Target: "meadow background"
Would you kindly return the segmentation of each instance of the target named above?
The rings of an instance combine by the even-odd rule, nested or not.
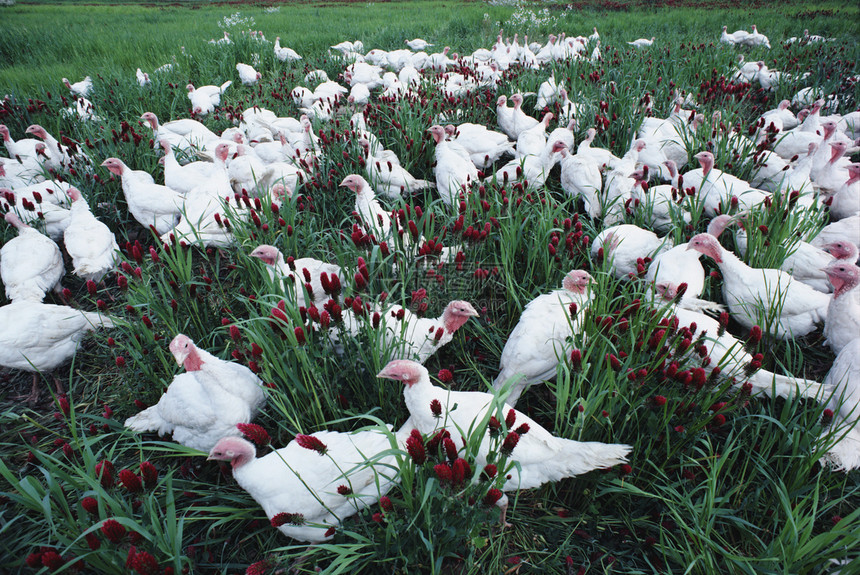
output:
[[[428,467],[405,463],[404,485],[390,494],[396,508],[376,522],[376,506],[343,524],[333,544],[314,547],[300,571],[335,573],[827,573],[832,559],[856,561],[840,573],[856,573],[860,550],[860,473],[833,473],[817,464],[830,442],[822,407],[811,401],[744,397],[725,377],[692,387],[666,372],[668,358],[690,374],[701,360],[671,332],[661,344],[639,346],[662,326],[646,305],[644,284],[615,282],[589,254],[586,242],[602,229],[560,191],[555,173],[544,193],[529,195],[508,185],[510,205],[500,203],[501,183],[472,195],[462,218],[448,214],[431,193],[397,204],[427,237],[468,246],[463,267],[440,269],[441,280],[415,268],[392,269],[393,257],[351,236],[353,196],[336,185],[346,174],[362,172],[357,144],[348,139],[348,118],[313,126],[328,139],[316,178],[278,212],[257,205],[261,225],[235,225],[240,247],[225,251],[164,248],[127,214],[119,183],[101,167],[68,178],[88,194],[95,213],[114,229],[126,260],[127,290],[112,280],[94,296],[70,273],[63,282],[81,308],[97,309],[99,299],[123,326],[88,337],[72,364],[61,371],[69,396],[31,409],[9,398],[29,386],[29,375],[3,372],[0,401],[0,569],[11,572],[158,573],[239,573],[255,562],[285,568],[306,549],[272,529],[261,510],[224,470],[171,441],[125,433],[121,423],[145,404],[153,404],[177,370],[165,343],[182,332],[215,354],[257,364],[271,385],[269,405],[258,420],[281,447],[296,434],[406,421],[401,388],[373,377],[388,360],[368,337],[347,345],[344,359],[331,355],[318,328],[288,304],[291,326],[308,330],[303,342],[292,329],[272,330],[267,317],[282,298],[249,251],[260,242],[275,244],[287,255],[327,258],[355,271],[356,256],[366,259],[372,281],[359,290],[347,277],[345,293],[374,301],[382,294],[436,316],[450,299],[466,299],[486,310],[426,365],[455,389],[484,390],[496,374],[501,350],[525,303],[557,286],[566,270],[588,268],[601,284],[584,326],[583,364],[561,363],[557,381],[531,389],[517,405],[556,434],[575,439],[633,444],[630,467],[590,474],[512,496],[511,529],[498,532],[496,511],[469,504],[473,492],[442,487]],[[492,44],[500,29],[544,43],[549,33],[587,34],[597,25],[602,41],[603,63],[565,62],[551,65],[587,106],[577,142],[600,113],[612,120],[595,142],[621,154],[641,121],[640,98],[650,90],[656,116],[666,116],[675,86],[693,94],[707,116],[720,109],[724,125],[746,129],[762,111],[809,84],[840,95],[839,112],[857,109],[858,89],[858,6],[852,2],[586,1],[572,3],[428,2],[233,3],[35,2],[0,8],[0,96],[0,118],[18,138],[31,122],[84,143],[96,166],[110,155],[162,177],[140,114],[152,110],[162,121],[188,115],[185,83],[215,84],[234,79],[218,111],[203,120],[215,132],[227,128],[238,113],[255,103],[283,115],[299,116],[288,94],[309,69],[322,68],[334,79],[344,68],[326,49],[339,41],[361,39],[366,48],[402,49],[404,39],[420,37],[463,54]],[[367,112],[368,125],[416,177],[432,178],[433,147],[424,132],[440,112],[461,107],[465,120],[495,125],[495,93],[482,91],[460,101],[448,101],[424,86],[422,104],[375,102]],[[822,379],[833,359],[819,332],[799,341],[752,343],[767,369]],[[770,95],[751,87],[737,95],[716,88],[742,54],[796,75]],[[778,203],[754,216],[774,234],[747,256],[753,262],[769,262],[804,223]],[[60,78],[76,81],[89,74],[95,82],[93,101],[103,123],[80,123],[59,113],[71,102]],[[774,48],[736,49],[718,45],[720,28],[747,29],[756,23]],[[497,92],[535,91],[550,71],[512,70]],[[237,82],[235,62],[251,62],[256,53],[264,80],[254,88]],[[141,475],[146,461],[158,471],[137,491],[113,478],[123,468]],[[293,65],[275,61],[270,46],[276,35],[306,58]],[[805,30],[837,39],[825,44],[784,46],[781,41]],[[656,36],[653,49],[633,52],[625,41]],[[128,532],[108,539],[101,526],[112,518]],[[673,230],[678,241],[703,229],[706,221]],[[141,89],[133,78],[137,66],[150,73],[154,83]],[[227,28],[235,41],[226,48],[207,43]],[[701,132],[691,143],[691,155],[705,148],[710,134]],[[265,33],[266,45],[239,33],[250,28]],[[719,283],[711,281],[706,294],[720,302]],[[126,561],[145,551],[155,564]],[[174,62],[171,73],[155,76],[155,67]],[[117,472],[107,481],[104,460]],[[1,242],[15,234],[3,225]]]

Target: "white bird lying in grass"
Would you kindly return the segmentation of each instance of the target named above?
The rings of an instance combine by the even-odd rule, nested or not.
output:
[[[329,540],[334,536],[335,530],[345,519],[374,504],[399,481],[392,435],[378,430],[366,430],[352,433],[322,431],[307,435],[299,435],[285,447],[257,459],[254,444],[237,437],[225,437],[212,447],[208,460],[230,461],[236,482],[251,495],[263,509],[272,524],[289,537],[310,543],[318,543]]]
[[[222,437],[241,434],[236,424],[250,422],[265,403],[265,396],[260,379],[248,368],[240,364],[222,360],[197,347],[192,340],[181,333],[169,343],[169,349],[177,363],[185,368],[186,372],[176,375],[156,405],[150,407],[127,419],[123,425],[135,432],[156,432],[160,435],[172,433],[174,441],[191,448],[208,452]]]
[[[625,445],[575,441],[554,436],[532,419],[515,409],[503,409],[503,418],[518,427],[509,430],[502,449],[513,450],[509,459],[519,465],[511,469],[509,478],[503,486],[504,492],[537,487],[545,483],[624,463],[632,447]],[[432,385],[427,369],[419,363],[407,360],[393,360],[376,376],[403,382],[406,406],[410,413],[410,420],[415,429],[424,434],[430,434],[443,428],[450,433],[455,446],[463,446],[468,438],[464,436],[495,414],[494,404],[497,398],[492,394],[481,392],[449,391]],[[485,433],[475,461],[478,468],[484,468],[491,445],[489,428]],[[501,522],[504,526],[508,503],[508,497],[504,496],[496,503],[502,510]],[[439,418],[432,412],[436,403],[439,407]]]

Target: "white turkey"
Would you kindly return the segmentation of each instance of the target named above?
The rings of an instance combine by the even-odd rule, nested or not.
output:
[[[131,169],[121,160],[117,158],[108,158],[101,164],[112,173],[121,177],[122,189],[130,213],[140,224],[146,228],[153,226],[159,235],[163,234],[174,228],[180,220],[184,200],[183,196],[167,186],[144,182],[140,177],[133,174]]]
[[[561,140],[547,143],[539,155],[528,155],[523,158],[515,158],[500,168],[486,180],[494,180],[498,182],[523,181],[528,188],[539,189],[543,187],[552,169],[561,158],[561,152],[567,149],[567,144]]]
[[[374,504],[399,481],[395,451],[406,440],[375,428],[348,433],[322,431],[307,435],[299,435],[285,447],[257,459],[254,444],[240,438],[230,437],[222,439],[212,448],[208,460],[230,461],[236,482],[251,495],[281,532],[297,540],[312,543],[319,543],[332,539],[337,526],[359,511]]]
[[[52,240],[57,241],[63,238],[71,220],[71,211],[58,205],[48,202],[43,202],[37,206],[25,197],[18,197],[13,191],[0,187],[0,208],[4,211],[14,211],[24,222],[45,232]]]
[[[151,84],[151,81],[148,73],[143,72],[140,68],[137,68],[136,73],[136,79],[139,86],[144,87]]]
[[[262,76],[261,73],[257,72],[252,66],[242,63],[236,63],[236,69],[243,84],[247,86],[256,84]]]
[[[283,48],[280,44],[280,37],[276,37],[274,48],[274,53],[277,59],[282,62],[292,62],[304,59],[294,49],[284,46]]]
[[[211,162],[199,161],[181,165],[176,158],[173,148],[165,138],[159,141],[164,152],[164,182],[167,187],[179,194],[186,195],[201,183],[213,176],[217,169],[217,164]],[[222,161],[227,160],[225,155]]]
[[[269,276],[281,289],[285,293],[294,293],[296,306],[308,308],[316,303],[325,301],[330,297],[337,297],[326,290],[332,276],[337,276],[339,281],[344,276],[340,266],[311,258],[295,258],[291,257],[286,260],[276,247],[265,244],[260,244],[248,256],[257,258],[264,262]],[[287,281],[292,286],[287,288]]]
[[[718,366],[724,377],[736,378],[738,387],[745,382],[750,382],[754,393],[761,392],[772,397],[802,397],[822,399],[826,391],[826,387],[815,381],[798,377],[777,374],[760,368],[754,369],[754,357],[744,350],[744,343],[733,336],[713,318],[698,311],[679,305],[670,308],[670,312],[678,321],[679,330],[685,328],[690,329],[689,338],[704,345],[711,361],[703,363],[704,370],[709,374]],[[672,283],[660,283],[655,286],[664,303],[677,299],[679,287]]]
[[[153,142],[155,147],[160,146],[161,139],[166,139],[173,147],[181,149],[187,154],[199,149],[205,148],[210,142],[220,140],[219,136],[211,131],[203,124],[195,120],[185,118],[168,122],[160,125],[155,113],[147,112],[140,117],[149,124],[153,132]]]
[[[828,441],[836,441],[822,459],[820,463],[828,465],[839,471],[849,471],[860,467],[860,404],[860,336],[852,341],[839,353],[823,383],[832,391],[827,407],[835,414],[828,433]]]
[[[631,42],[626,42],[630,45],[638,49],[651,46],[655,40],[655,36],[649,39],[641,38]]]
[[[608,261],[614,277],[625,280],[645,272],[645,258],[653,257],[670,249],[673,243],[670,238],[660,238],[654,233],[632,224],[622,224],[603,229],[594,239],[591,246],[591,256],[599,260],[601,252],[604,261]]]
[[[379,242],[393,240],[391,216],[389,212],[383,209],[376,197],[373,189],[363,177],[355,174],[347,176],[339,185],[356,193],[355,209],[361,221],[365,232],[376,237]]]
[[[400,165],[383,156],[376,156],[372,153],[370,141],[363,137],[359,142],[367,156],[365,167],[371,184],[381,195],[390,199],[400,198],[405,194],[412,193],[435,186],[432,182],[416,178]]]
[[[97,313],[87,312],[69,307],[49,304],[23,299],[0,307],[0,366],[34,373],[31,392],[26,398],[32,405],[39,397],[38,372],[51,373],[73,357],[87,333],[99,327],[113,327],[112,320]],[[60,381],[55,376],[55,384],[58,395],[64,393]]]
[[[560,182],[563,190],[572,197],[582,198],[587,215],[593,219],[599,217],[602,212],[600,197],[602,186],[602,178],[600,167],[594,158],[586,155],[570,155],[567,149],[560,150],[561,158],[560,162],[561,168]]]
[[[823,268],[834,288],[833,295],[827,310],[824,334],[828,344],[835,353],[839,354],[851,341],[860,336],[860,269],[853,262],[842,260],[835,260]]]
[[[221,96],[228,87],[232,86],[232,81],[228,80],[219,86],[211,85],[202,86],[197,88],[190,83],[185,87],[188,91],[187,95],[192,105],[192,113],[200,115],[204,115],[214,111],[215,107],[219,106],[221,101]]]
[[[535,156],[541,154],[547,144],[547,130],[549,123],[553,118],[553,114],[548,112],[543,117],[541,121],[533,127],[523,131],[518,135],[516,147],[517,156],[521,158],[530,155]]]
[[[539,296],[526,305],[517,324],[509,336],[500,357],[500,372],[494,382],[494,389],[499,390],[510,380],[516,378],[505,401],[511,406],[515,406],[521,394],[529,387],[554,377],[560,361],[563,361],[569,351],[568,339],[578,332],[583,315],[591,297],[591,286],[593,279],[586,271],[574,270],[567,274],[562,283],[562,288]]]
[[[62,82],[71,92],[72,96],[79,97],[87,97],[93,89],[93,83],[90,76],[86,76],[84,79],[78,82],[72,83],[66,78],[62,78]]]
[[[782,340],[803,336],[815,330],[817,324],[825,320],[830,297],[796,280],[782,270],[750,268],[734,254],[722,248],[715,237],[709,234],[699,234],[689,241],[688,248],[698,251],[713,259],[720,269],[723,282],[722,290],[727,306],[739,323],[748,328],[758,325]]]
[[[413,51],[421,51],[423,50],[434,45],[420,38],[416,38],[412,40],[404,40],[405,44]]]
[[[449,208],[459,205],[460,193],[468,190],[469,184],[478,180],[478,170],[471,161],[469,153],[463,146],[445,139],[445,130],[439,125],[434,125],[428,130],[436,143],[435,150],[436,165],[434,171],[438,193],[443,202]]]
[[[514,94],[511,98],[513,105],[512,109],[506,106],[507,100],[504,95],[498,97],[496,109],[497,113],[497,122],[500,128],[507,136],[513,140],[517,140],[520,133],[530,128],[537,126],[538,120],[524,113],[521,108],[523,98],[521,94]]]
[[[849,176],[841,188],[832,191],[830,195],[831,196],[829,213],[832,220],[837,220],[853,216],[860,215],[860,164],[856,163],[851,163],[847,169]]]
[[[235,425],[250,422],[265,403],[266,398],[262,382],[250,369],[237,363],[222,360],[197,347],[192,340],[180,333],[169,343],[169,350],[178,364],[184,367],[185,372],[176,375],[156,405],[150,407],[127,419],[123,425],[135,432],[155,432],[161,435],[172,433],[174,441],[191,448],[208,452],[222,437],[242,435]]]
[[[5,216],[5,221],[17,230],[18,236],[7,241],[0,249],[0,277],[5,288],[6,297],[13,301],[26,300],[42,302],[49,289],[61,294],[62,290],[61,281],[65,273],[62,255],[59,248],[55,242],[20,220],[14,212],[8,212]]]
[[[468,321],[470,317],[479,317],[478,313],[471,304],[465,301],[456,300],[449,303],[438,318],[420,317],[400,305],[388,304],[373,306],[362,310],[360,317],[352,310],[346,310],[343,315],[343,327],[329,329],[329,338],[337,349],[341,348],[343,339],[348,336],[354,338],[367,329],[375,341],[372,349],[378,349],[389,358],[408,359],[424,363],[441,348],[451,342],[458,329]]]
[[[510,461],[519,464],[510,470],[511,476],[501,488],[505,491],[534,488],[549,482],[624,463],[631,449],[628,445],[575,441],[556,437],[523,413],[499,406],[495,395],[481,392],[449,391],[432,385],[427,369],[415,362],[407,360],[396,360],[389,363],[377,376],[403,382],[405,402],[414,428],[423,434],[430,434],[444,427],[450,434],[455,446],[463,445],[466,439],[463,435],[496,413],[512,423],[520,431],[508,430],[516,444],[510,456]],[[488,429],[484,434],[475,462],[479,469],[486,465],[491,441]],[[501,522],[504,526],[508,502],[506,495],[496,502],[502,510]],[[441,404],[441,418],[435,417],[431,408],[431,401]]]
[[[450,124],[445,126],[446,133],[452,140],[466,149],[473,164],[479,169],[484,169],[492,165],[504,154],[513,154],[515,143],[510,141],[506,135],[489,129],[484,125],[469,123],[465,123],[455,126]]]
[[[72,201],[70,220],[64,235],[64,242],[66,250],[72,259],[74,273],[85,280],[91,280],[97,283],[108,273],[114,269],[117,259],[117,254],[119,247],[112,231],[92,214],[86,200],[76,188],[70,188],[67,193]]]

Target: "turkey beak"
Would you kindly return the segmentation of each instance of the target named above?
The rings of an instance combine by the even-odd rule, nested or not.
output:
[[[378,378],[397,379],[394,375],[388,371],[388,367],[386,366],[383,370],[378,373],[376,377]]]
[[[693,249],[693,245],[688,243],[685,251],[689,251],[689,250]]]

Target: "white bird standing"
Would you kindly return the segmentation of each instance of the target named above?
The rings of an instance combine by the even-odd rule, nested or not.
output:
[[[280,37],[276,37],[274,48],[274,52],[277,59],[282,62],[289,61],[289,62],[298,61],[304,59],[296,51],[288,47],[282,47],[280,44]]]
[[[240,79],[244,85],[248,86],[256,84],[262,76],[261,73],[257,72],[252,66],[242,63],[237,63],[236,68],[239,75]]]
[[[860,404],[860,336],[851,341],[837,356],[823,383],[832,391],[827,407],[835,414],[828,434],[839,439],[821,460],[821,464],[827,464],[840,471],[849,471],[860,467]]]
[[[727,306],[740,324],[748,328],[758,325],[781,339],[800,337],[816,330],[816,324],[825,320],[830,297],[796,280],[782,270],[751,268],[732,253],[722,248],[715,237],[709,234],[700,234],[689,240],[688,249],[696,250],[712,258],[719,267],[723,280],[723,293]]]
[[[835,353],[839,354],[849,343],[860,335],[860,269],[852,262],[841,260],[834,260],[823,269],[835,289],[827,310],[824,332],[828,344]]]
[[[62,78],[63,83],[70,91],[73,96],[80,97],[87,97],[92,90],[93,84],[90,76],[86,76],[83,80],[72,84],[66,77]]]
[[[275,247],[267,244],[260,244],[248,256],[257,258],[264,262],[269,276],[272,280],[280,284],[281,288],[285,293],[289,293],[286,282],[290,282],[293,286],[296,306],[308,308],[318,302],[324,301],[328,296],[325,286],[331,276],[337,276],[339,282],[343,274],[342,269],[337,265],[310,258],[290,258],[285,260],[282,253]],[[310,300],[307,299],[306,290],[310,292]],[[321,279],[324,273],[327,280]]]
[[[154,226],[156,232],[160,235],[172,230],[180,220],[184,201],[184,197],[169,187],[145,181],[118,158],[108,158],[101,164],[112,173],[121,177],[122,189],[130,213],[144,227]]]
[[[39,399],[38,372],[52,372],[74,356],[82,340],[88,332],[99,327],[113,327],[112,320],[97,313],[87,312],[68,307],[22,299],[0,307],[0,366],[32,372],[33,382],[30,394],[24,397],[32,404]],[[54,377],[57,394],[64,393],[61,382]]]
[[[203,451],[209,451],[222,437],[242,435],[236,424],[250,422],[266,401],[261,381],[250,369],[237,363],[222,360],[197,347],[192,340],[181,333],[169,343],[169,349],[177,363],[185,368],[186,372],[176,375],[156,405],[150,407],[127,419],[123,425],[135,432],[156,432],[160,435],[172,432],[174,440],[183,445]]]
[[[61,294],[62,290],[61,281],[65,273],[62,255],[59,248],[55,242],[20,220],[16,214],[10,211],[5,214],[5,221],[18,230],[18,236],[7,241],[0,249],[0,278],[5,287],[6,297],[13,301],[19,300],[42,301],[49,289]]]
[[[510,470],[510,477],[502,487],[504,491],[533,488],[549,482],[624,463],[631,449],[628,445],[582,442],[556,437],[526,415],[511,408],[512,414],[505,409],[505,420],[513,419],[519,432],[511,430],[518,441],[510,456],[511,461],[520,464]],[[478,392],[450,391],[432,385],[427,369],[418,363],[407,360],[393,360],[376,376],[403,382],[405,402],[414,428],[423,434],[430,434],[444,427],[449,433],[456,446],[463,445],[466,440],[463,434],[473,429],[495,412],[494,405],[496,398],[493,394]],[[481,469],[486,465],[491,442],[489,430],[485,430],[475,463]],[[501,522],[504,526],[508,502],[506,495],[496,503],[502,510]],[[433,402],[441,403],[441,417],[436,418],[430,408]]]
[[[527,304],[503,349],[500,361],[500,372],[493,384],[495,389],[499,391],[511,378],[520,377],[512,386],[506,401],[510,406],[515,406],[522,392],[531,386],[552,378],[556,373],[558,364],[568,353],[567,339],[578,332],[580,323],[591,296],[590,288],[593,278],[584,270],[574,270],[567,274],[562,283],[562,288],[539,296]]]
[[[107,226],[96,218],[91,212],[87,202],[76,188],[70,188],[67,193],[72,201],[70,220],[64,235],[64,242],[66,250],[72,258],[75,274],[86,280],[92,280],[98,283],[105,275],[114,269],[119,248],[113,233]]]
[[[631,42],[627,42],[628,44],[633,46],[638,49],[650,46],[654,43],[656,37],[652,37],[650,40],[648,39],[641,38]]]
[[[479,313],[466,301],[456,300],[449,303],[439,318],[419,317],[407,309],[395,304],[376,307],[364,311],[362,320],[349,310],[344,312],[342,329],[329,328],[329,335],[333,345],[338,346],[346,334],[356,338],[363,329],[362,324],[366,322],[375,332],[376,343],[374,349],[390,351],[390,358],[415,360],[423,364],[442,347],[451,342],[457,330],[468,321],[469,317],[478,317]],[[379,329],[374,328],[378,317]]]
[[[435,152],[436,165],[434,171],[437,189],[440,197],[447,207],[451,208],[459,204],[460,193],[472,183],[478,180],[478,170],[471,161],[468,151],[462,146],[455,142],[447,141],[444,128],[439,125],[434,125],[428,130],[436,143]]]

